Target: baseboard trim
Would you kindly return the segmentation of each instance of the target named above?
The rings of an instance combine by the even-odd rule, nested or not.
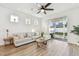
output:
[[[0,45],[0,47],[3,47],[5,45]]]
[[[77,44],[71,43],[68,42],[68,44],[75,45]]]
[[[75,46],[79,46],[79,45],[74,43],[69,43],[68,41],[68,44],[75,45]]]

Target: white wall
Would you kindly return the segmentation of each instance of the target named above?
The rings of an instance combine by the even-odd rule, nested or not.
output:
[[[25,32],[31,32],[33,28],[37,31],[40,31],[41,25],[40,27],[41,21],[41,20],[33,16],[25,14],[21,12],[16,11],[5,8],[4,8],[0,6],[0,45],[3,45],[4,43],[3,39],[6,35],[6,29],[9,29],[10,33],[9,31],[10,35],[12,33]],[[17,23],[11,23],[10,20],[10,15],[15,15],[19,17],[19,22]],[[30,25],[26,25],[25,22],[26,17],[27,19],[31,19],[31,24]],[[38,20],[38,25],[34,25],[34,20]]]
[[[68,18],[68,30],[67,28],[68,32],[67,30],[68,34],[68,37],[67,38],[69,43],[73,43],[76,44],[79,40],[79,36],[76,35],[72,33],[70,33],[73,28],[73,25],[79,25],[79,8],[77,8],[79,7],[75,8],[62,12],[51,15],[53,16],[49,15],[49,17],[42,18],[44,19],[44,24],[43,29],[45,25],[45,28],[48,28],[47,23],[48,23],[48,19],[59,18],[60,17],[67,16]],[[46,20],[46,24],[45,22]],[[43,22],[42,21],[42,23],[43,23]]]

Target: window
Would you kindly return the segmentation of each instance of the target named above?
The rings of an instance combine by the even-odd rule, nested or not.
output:
[[[67,32],[66,28],[67,30],[67,17],[59,17],[61,18],[52,19],[50,20],[49,25],[49,31],[50,33],[53,32],[51,33],[56,32]]]
[[[25,20],[26,24],[30,24],[30,19],[27,19]]]
[[[13,15],[11,15],[10,21],[16,23],[19,21],[17,16]]]

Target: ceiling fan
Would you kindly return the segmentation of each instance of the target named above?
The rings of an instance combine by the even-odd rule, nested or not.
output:
[[[37,10],[40,10],[36,13],[39,14],[40,12],[44,12],[42,13],[47,14],[46,11],[53,11],[55,9],[51,8],[53,9],[47,7],[51,5],[51,3],[47,3],[46,5],[41,5],[41,7]]]

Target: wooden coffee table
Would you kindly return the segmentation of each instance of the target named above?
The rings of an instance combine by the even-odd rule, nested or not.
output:
[[[36,39],[36,42],[38,47],[43,47],[41,46],[47,45],[47,40],[43,39],[45,38],[43,37]]]

